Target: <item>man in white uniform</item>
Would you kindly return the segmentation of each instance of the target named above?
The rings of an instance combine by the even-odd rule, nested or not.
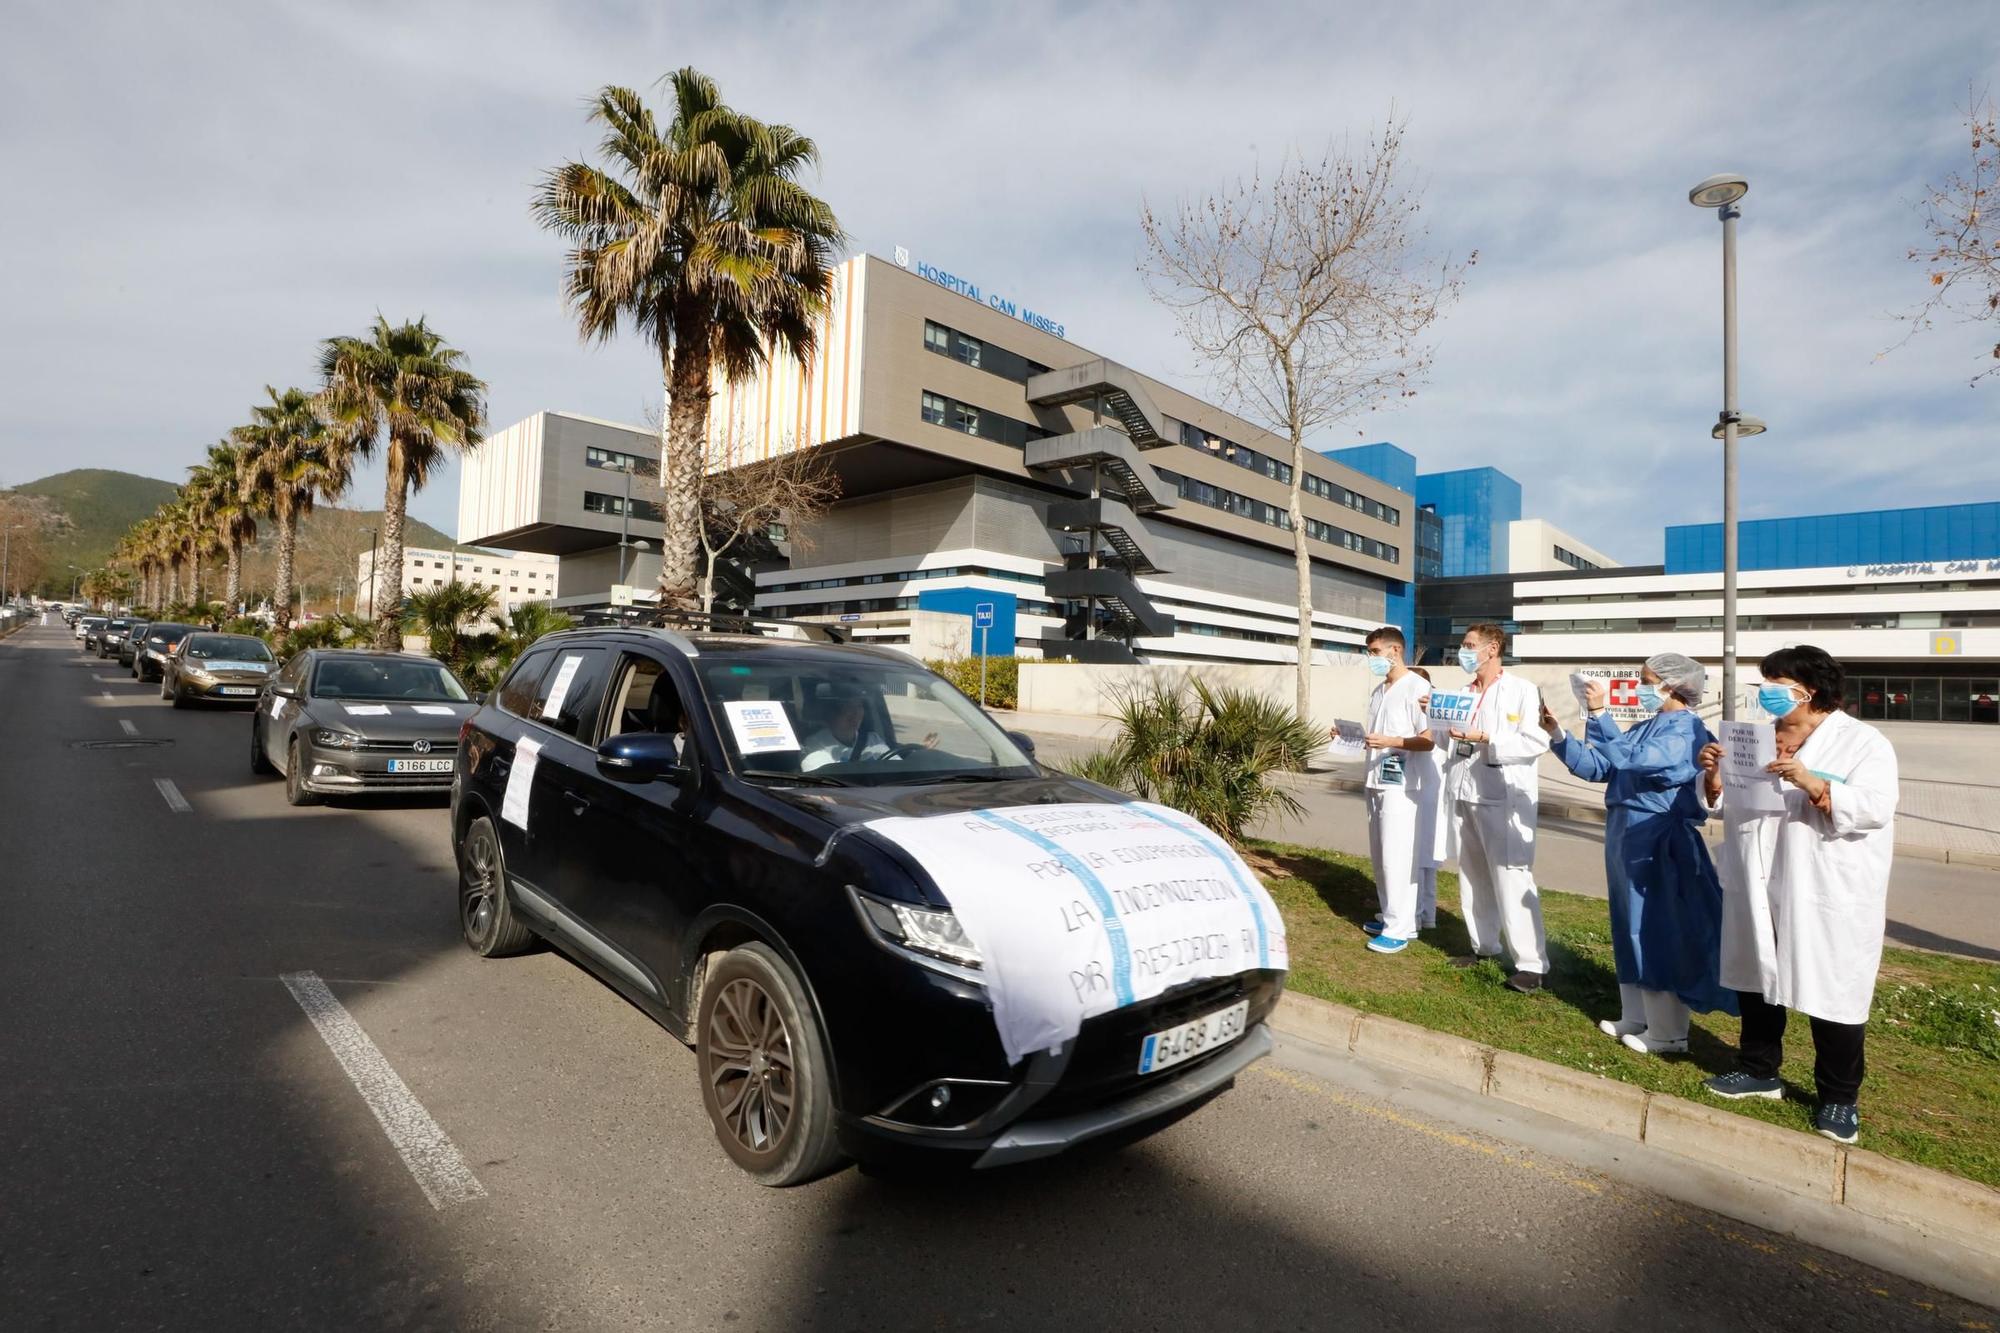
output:
[[[1371,672],[1379,681],[1371,695],[1367,717],[1365,785],[1370,815],[1370,849],[1382,916],[1363,927],[1372,937],[1366,947],[1378,953],[1400,953],[1418,933],[1418,841],[1422,804],[1430,798],[1425,782],[1432,743],[1425,710],[1430,690],[1426,681],[1405,666],[1405,635],[1393,625],[1370,632],[1365,642]]]
[[[1539,723],[1541,699],[1531,682],[1502,670],[1507,634],[1497,624],[1473,624],[1462,639],[1458,665],[1474,677],[1471,687],[1478,701],[1471,721],[1449,729],[1453,744],[1446,761],[1445,780],[1453,842],[1460,865],[1461,902],[1474,953],[1453,963],[1468,968],[1483,958],[1511,954],[1514,967],[1507,984],[1516,991],[1529,994],[1542,988],[1549,967],[1544,928],[1533,870],[1538,794],[1537,761],[1550,749],[1550,739]]]

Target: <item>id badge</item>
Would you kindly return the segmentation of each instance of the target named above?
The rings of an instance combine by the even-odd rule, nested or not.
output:
[[[1403,785],[1405,780],[1404,762],[1399,754],[1392,754],[1385,757],[1380,766],[1379,775],[1385,786]]]
[[[1473,743],[1463,740],[1459,740],[1454,747],[1454,754],[1460,758],[1470,758],[1475,754]]]

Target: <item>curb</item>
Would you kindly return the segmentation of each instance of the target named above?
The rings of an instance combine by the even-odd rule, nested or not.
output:
[[[1611,1134],[1819,1202],[1844,1207],[1871,1219],[1910,1229],[1929,1240],[1947,1242],[2000,1265],[2000,1189],[1737,1114],[1307,996],[1287,990],[1269,1020],[1277,1031],[1554,1117],[1580,1127]]]
[[[2000,869],[2000,853],[1950,849],[1899,840],[1894,844],[1894,855],[1904,858],[1990,869]],[[1561,801],[1544,800],[1537,803],[1540,818],[1564,819],[1572,822],[1604,825],[1608,816],[1604,806]],[[1319,771],[1310,771],[1303,776],[1318,780],[1335,792],[1360,793],[1365,790],[1360,779],[1332,775]],[[1703,829],[1703,836],[1712,842],[1721,836],[1720,822],[1711,820]]]

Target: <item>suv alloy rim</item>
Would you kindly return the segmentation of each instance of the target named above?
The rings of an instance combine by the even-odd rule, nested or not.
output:
[[[495,910],[494,895],[498,876],[491,837],[482,830],[468,841],[465,854],[465,882],[461,897],[462,926],[468,938],[475,943],[483,942],[491,932]]]
[[[760,985],[746,976],[730,980],[718,996],[710,1020],[707,1073],[721,1117],[738,1142],[755,1154],[776,1151],[792,1121],[796,1091],[791,1040],[779,1003]]]

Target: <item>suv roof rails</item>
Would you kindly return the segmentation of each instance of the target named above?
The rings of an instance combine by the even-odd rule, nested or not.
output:
[[[665,608],[628,607],[609,611],[584,613],[579,627],[623,626],[717,633],[742,633],[761,637],[806,638],[842,646],[849,641],[843,631],[830,624],[747,613],[690,611]],[[766,627],[779,630],[776,634],[768,633]]]

